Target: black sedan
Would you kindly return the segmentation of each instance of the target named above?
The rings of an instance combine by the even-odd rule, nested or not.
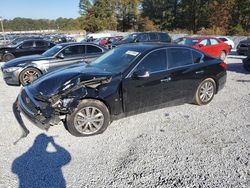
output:
[[[5,82],[9,85],[20,85],[20,84],[24,85],[29,84],[43,74],[57,69],[77,63],[81,61],[89,62],[95,59],[101,55],[106,52],[106,49],[102,47],[95,44],[87,43],[62,43],[64,44],[59,44],[48,50],[41,55],[36,55],[26,56],[14,59],[7,62],[1,67],[3,75]]]
[[[48,129],[51,124],[54,125],[63,120],[68,131],[75,136],[87,136],[102,133],[112,121],[127,116],[167,106],[193,102],[199,105],[204,105],[210,103],[217,92],[222,89],[226,81],[226,65],[223,61],[209,56],[195,49],[189,47],[177,45],[147,44],[131,44],[118,47],[111,50],[90,64],[82,66],[68,68],[50,73],[38,79],[33,83],[25,87],[18,96],[17,105],[20,107],[14,108],[16,115],[19,108],[26,116],[42,129]]]
[[[39,39],[28,39],[30,40],[25,40],[18,43],[14,45],[9,46],[0,48],[0,61],[4,61],[6,62],[12,59],[23,56],[37,54],[41,54],[47,50],[55,45],[55,44],[45,40]]]

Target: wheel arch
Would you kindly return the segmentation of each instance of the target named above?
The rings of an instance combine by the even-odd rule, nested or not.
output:
[[[20,81],[20,77],[22,72],[29,68],[32,68],[38,70],[41,74],[42,76],[43,72],[38,68],[33,66],[26,66],[28,67],[24,67],[22,70],[21,72],[20,70],[18,77],[19,83],[22,83]]]

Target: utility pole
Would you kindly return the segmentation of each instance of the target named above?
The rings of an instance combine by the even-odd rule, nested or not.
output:
[[[4,45],[6,45],[6,40],[4,31],[3,22],[3,18],[0,16],[1,27],[4,39]]]

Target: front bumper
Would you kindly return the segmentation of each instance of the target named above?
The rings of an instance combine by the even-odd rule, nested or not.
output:
[[[50,117],[46,117],[42,114],[41,109],[39,102],[35,101],[32,97],[29,92],[24,89],[23,89],[21,93],[19,94],[17,104],[20,111],[34,124],[38,127],[45,130],[48,130],[52,123],[53,124],[57,124],[61,121],[59,116],[58,116],[51,114],[51,116]]]
[[[18,78],[21,71],[21,69],[15,70],[17,71],[10,72],[6,72],[4,68],[1,68],[2,74],[3,74],[3,78],[6,84],[8,85],[19,86],[20,84],[19,80]]]

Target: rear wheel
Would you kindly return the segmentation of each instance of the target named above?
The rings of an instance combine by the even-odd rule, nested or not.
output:
[[[226,58],[226,54],[223,50],[220,55],[220,59],[224,61]]]
[[[211,102],[215,94],[216,90],[216,84],[214,80],[210,78],[206,78],[208,79],[203,80],[198,87],[196,92],[195,95],[194,99],[194,103],[198,105],[203,105],[207,104]]]
[[[23,70],[20,74],[20,81],[22,85],[26,85],[31,83],[35,80],[40,76],[41,76],[41,72],[38,69],[34,68],[27,68]]]
[[[105,104],[104,104],[100,101],[91,99],[87,99],[82,101],[81,101],[77,107],[72,114],[68,115],[67,114],[66,123],[66,127],[67,129],[72,135],[77,136],[90,136],[98,134],[104,132],[110,123],[110,114],[108,109]]]
[[[13,54],[9,53],[5,54],[3,57],[3,61],[6,62],[11,60],[15,58],[15,56]]]

